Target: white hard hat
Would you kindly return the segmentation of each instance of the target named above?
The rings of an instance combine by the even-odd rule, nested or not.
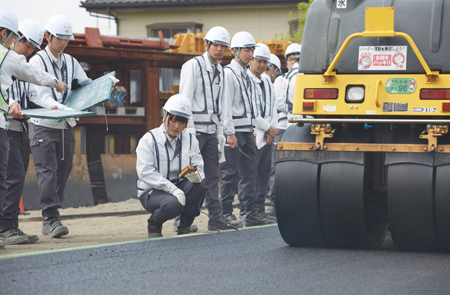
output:
[[[0,9],[0,28],[8,29],[18,36],[18,21],[17,17],[14,13],[9,10],[5,9]]]
[[[262,43],[257,43],[254,52],[253,57],[255,58],[264,60],[269,61],[270,59],[270,50],[267,45],[266,45]]]
[[[54,15],[50,18],[45,26],[45,30],[55,36],[59,39],[66,40],[73,40],[75,39],[72,33],[72,27],[71,23],[69,19],[63,15],[55,14],[57,15]]]
[[[274,54],[270,54],[270,64],[274,65],[277,69],[281,71],[281,63],[279,58]]]
[[[166,112],[170,113],[170,114],[190,119],[192,115],[191,105],[191,101],[185,96],[180,94],[176,94],[176,95],[171,96],[166,102],[163,108]]]
[[[286,59],[288,55],[295,54],[300,54],[301,52],[301,45],[296,43],[293,43],[288,46],[285,53],[285,57]]]
[[[230,45],[230,36],[227,30],[224,28],[220,26],[215,26],[209,30],[203,40],[227,46],[228,48]]]
[[[232,39],[230,49],[237,48],[245,48],[256,47],[256,45],[255,41],[253,37],[250,33],[242,31],[235,34]]]
[[[19,23],[19,31],[23,36],[25,38],[35,47],[39,49],[42,43],[44,35],[44,30],[40,24],[35,21],[31,19],[27,19]]]

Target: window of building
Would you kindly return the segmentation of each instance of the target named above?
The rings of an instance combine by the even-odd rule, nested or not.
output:
[[[294,37],[294,34],[298,32],[298,19],[294,20],[292,20],[288,22],[289,24],[289,33],[291,37]]]
[[[175,36],[173,35],[184,33],[201,33],[203,25],[201,24],[195,23],[189,22],[191,23],[158,23],[147,25],[147,37],[158,37],[158,32],[161,30],[163,34],[164,38],[171,38]]]

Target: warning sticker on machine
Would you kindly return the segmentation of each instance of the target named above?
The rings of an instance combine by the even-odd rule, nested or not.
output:
[[[323,110],[326,112],[336,112],[336,105],[332,104],[327,104],[323,106]]]
[[[406,70],[407,54],[407,46],[359,46],[358,66],[358,70]]]
[[[422,112],[431,113],[435,113],[437,112],[437,108],[422,108],[412,107],[411,110],[413,112]]]
[[[383,103],[383,112],[407,112],[408,110],[408,103]]]

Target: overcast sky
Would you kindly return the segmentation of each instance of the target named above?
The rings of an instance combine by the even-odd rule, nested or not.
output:
[[[44,27],[48,19],[55,14],[61,14],[67,16],[71,21],[74,33],[79,33],[84,34],[84,27],[98,27],[102,35],[116,35],[116,26],[113,20],[102,19],[90,16],[86,9],[78,6],[82,5],[80,0],[1,0],[0,8],[8,9],[15,13],[19,20],[19,22],[26,19],[33,19],[38,22]]]

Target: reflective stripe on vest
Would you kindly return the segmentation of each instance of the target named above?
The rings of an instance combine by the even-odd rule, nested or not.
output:
[[[293,105],[289,100],[289,94],[290,80],[298,74],[298,67],[294,68],[292,68],[286,75],[284,78],[283,82],[284,86],[284,89],[286,89],[285,98],[285,103],[287,104],[289,113],[292,113]]]
[[[159,128],[147,132],[151,134],[153,140],[155,156],[156,156],[157,171],[164,177],[169,180],[170,168],[170,162],[167,151],[165,141],[166,143],[166,138],[163,131]],[[192,134],[185,132],[181,134],[181,144],[179,156],[179,169],[192,165],[192,158],[189,154],[189,151],[192,151]],[[150,195],[153,190],[151,186],[147,184],[143,181],[138,178],[137,180],[136,187],[138,191],[138,197],[142,196],[146,190]],[[190,146],[183,158],[183,147]],[[164,137],[164,144],[157,140],[157,138],[162,138],[160,137]],[[164,153],[162,149],[166,150]]]
[[[50,57],[46,51],[47,50],[41,50],[42,53],[42,51],[46,54],[47,58],[46,58],[53,69],[53,73],[50,73],[48,68],[46,62],[40,52],[36,53],[36,55],[40,57],[44,65],[45,71],[50,74],[54,75],[58,80],[60,80],[66,84],[70,87],[72,83],[74,76],[75,69],[74,68],[74,59],[71,55],[72,67],[72,74],[70,82],[69,81],[68,73],[68,68],[66,60],[65,54],[61,54],[64,59],[65,69],[66,74],[64,76],[62,72],[60,72],[61,79],[57,74],[57,72]],[[64,89],[61,103],[64,104],[64,103],[67,98],[68,94],[68,90]],[[57,96],[55,90],[55,88],[52,88],[52,92],[54,100],[58,102]],[[42,108],[40,106],[34,105],[34,107]]]
[[[199,56],[194,58],[197,62],[199,66],[202,79],[203,92],[204,96],[204,104],[205,108],[201,111],[193,111],[194,123],[206,125],[211,125],[215,123],[212,120],[212,115],[221,113],[220,109],[221,101],[222,88],[220,88],[218,93],[216,99],[214,99],[214,94],[213,90],[214,80],[212,82],[208,72],[206,68],[206,62],[203,56]],[[223,76],[224,74],[222,70],[222,74],[218,76],[219,78],[219,82],[224,80]]]
[[[269,122],[271,121],[272,107],[272,99],[271,90],[272,90],[269,83],[271,83],[266,79],[260,78],[261,82],[263,85],[264,89],[264,93],[262,93],[262,87],[260,87],[261,89],[261,97],[260,96],[259,103],[260,113],[262,118]],[[268,104],[269,102],[268,112],[267,109],[267,98],[269,99]],[[264,107],[264,109],[262,103],[264,102],[265,106]],[[261,99],[262,96],[264,98],[262,99]]]
[[[9,105],[8,100],[9,102],[9,98],[8,96],[5,100],[1,91],[1,85],[0,87],[0,111],[4,113],[8,113]],[[0,46],[0,75],[2,74],[1,67],[2,64],[9,51],[9,50],[4,47],[5,46]],[[5,91],[9,91],[8,89]]]
[[[247,91],[247,89],[231,67],[229,66],[224,67],[230,69],[235,76],[240,86],[241,92],[241,97],[244,103],[244,111],[243,115],[239,116],[232,116],[233,120],[234,128],[236,129],[243,128],[254,127],[252,121],[255,117],[253,110],[253,107],[251,99],[251,88],[250,91],[250,97]],[[247,112],[247,108],[251,110],[251,113]],[[250,88],[252,87],[251,85]],[[244,98],[246,97],[247,99]]]

